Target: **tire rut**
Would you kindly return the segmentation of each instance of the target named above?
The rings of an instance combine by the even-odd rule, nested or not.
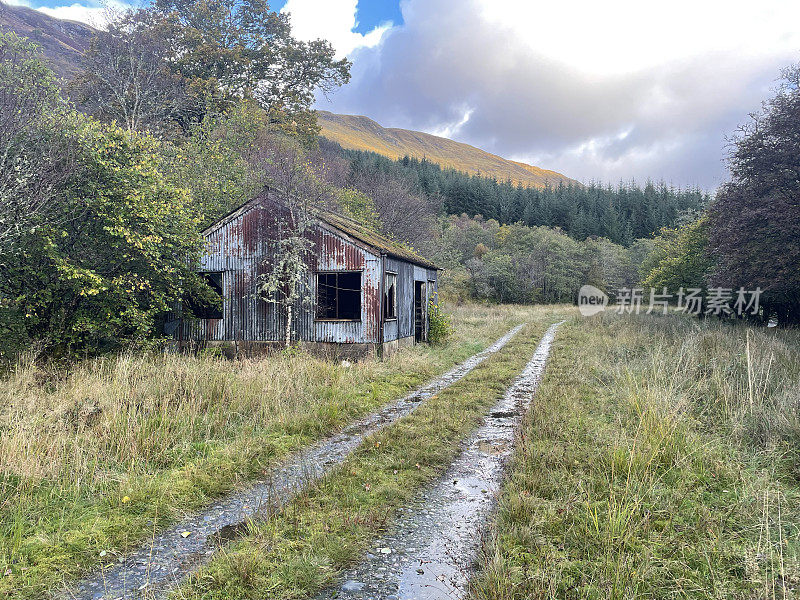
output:
[[[472,563],[479,547],[486,524],[494,508],[505,464],[512,451],[518,426],[529,405],[543,375],[547,359],[559,322],[550,326],[538,345],[531,359],[500,400],[488,413],[483,423],[468,439],[463,450],[442,476],[409,505],[403,508],[388,534],[378,540],[363,562],[346,573],[340,586],[325,590],[316,600],[450,600],[466,597]]]
[[[267,478],[235,491],[213,503],[209,508],[192,514],[154,537],[136,550],[115,562],[104,565],[77,582],[67,583],[53,595],[56,599],[115,600],[139,598],[163,598],[182,581],[184,577],[206,563],[221,545],[246,533],[248,522],[266,517],[278,510],[298,493],[343,461],[365,438],[410,413],[421,403],[463,378],[491,355],[501,350],[523,327],[524,323],[514,327],[488,347],[411,393],[346,427],[338,433],[294,454],[271,470]]]

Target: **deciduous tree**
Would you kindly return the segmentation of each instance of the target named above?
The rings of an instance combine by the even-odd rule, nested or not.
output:
[[[302,42],[292,37],[289,16],[272,11],[265,0],[158,0],[151,5],[120,16],[105,32],[99,32],[88,55],[86,69],[79,81],[83,101],[93,112],[106,118],[115,118],[129,128],[139,130],[159,122],[178,121],[186,128],[209,112],[225,112],[243,99],[254,99],[267,111],[272,124],[310,144],[315,141],[318,129],[312,107],[315,92],[327,93],[348,81],[350,63],[345,59],[336,59],[332,46],[324,40]]]
[[[676,294],[682,288],[687,289],[691,288],[707,290],[710,278],[714,272],[714,263],[708,246],[709,220],[706,214],[696,220],[674,229],[665,229],[655,238],[650,256],[645,261],[645,275],[642,282],[645,287],[661,290],[666,287],[669,293]]]
[[[329,202],[329,188],[317,178],[302,148],[298,147],[296,141],[282,137],[273,137],[259,145],[259,149],[267,176],[274,187],[281,205],[274,213],[277,219],[275,237],[269,241],[270,246],[265,266],[265,272],[259,283],[259,293],[268,301],[272,302],[282,311],[284,319],[284,343],[287,348],[292,344],[296,309],[308,304],[311,300],[307,283],[310,270],[309,254],[313,249],[313,243],[309,234],[314,222],[314,210]]]
[[[44,64],[36,45],[9,32],[0,32],[0,262],[7,258],[22,235],[43,223],[48,212],[51,199],[69,175],[72,145],[64,134],[64,123],[67,119],[67,110],[59,95],[53,74]]]
[[[781,324],[800,324],[800,64],[785,71],[783,83],[774,97],[764,104],[762,111],[753,115],[751,121],[742,127],[733,142],[730,158],[732,181],[721,188],[710,212],[711,225],[710,242],[718,266],[712,282],[723,287],[754,289],[759,286],[763,291],[762,303],[767,315],[775,315]]]
[[[150,11],[140,11],[122,15],[105,30],[96,32],[84,57],[84,70],[71,85],[77,102],[82,110],[105,121],[115,121],[129,131],[161,131],[181,125],[185,128],[198,117],[200,101],[189,93],[190,81],[171,66],[174,50],[169,38],[175,36],[175,30],[165,21],[153,19]]]
[[[193,269],[201,250],[201,241],[187,191],[168,184],[158,168],[156,140],[74,115],[70,125],[74,128],[75,162],[69,177],[61,187],[57,202],[49,208],[57,217],[26,233],[20,241],[22,248],[3,268],[3,285],[13,303],[6,308],[21,317],[27,337],[44,342],[52,350],[111,348],[129,340],[140,340],[157,335],[157,316],[169,309],[197,279]]]

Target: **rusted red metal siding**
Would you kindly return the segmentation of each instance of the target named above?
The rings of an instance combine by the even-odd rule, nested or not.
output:
[[[284,339],[285,320],[281,310],[258,296],[259,277],[269,269],[271,244],[280,234],[281,208],[275,203],[266,201],[249,204],[206,232],[206,253],[201,262],[201,270],[223,272],[223,318],[186,321],[183,325],[183,339],[230,341],[279,341]],[[351,343],[379,343],[381,257],[343,234],[335,231],[320,222],[311,229],[309,237],[313,245],[309,258],[309,276],[306,282],[306,295],[312,301],[295,305],[294,340]],[[362,301],[360,321],[315,321],[316,271],[362,271]]]

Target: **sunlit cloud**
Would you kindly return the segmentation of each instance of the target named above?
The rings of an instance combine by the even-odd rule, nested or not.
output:
[[[341,58],[349,55],[358,48],[370,48],[378,45],[386,32],[391,28],[392,24],[388,22],[377,26],[364,35],[353,30],[357,27],[357,0],[288,0],[280,12],[290,14],[293,34],[296,38],[307,41],[321,39],[329,40],[336,51],[337,57]]]
[[[521,159],[583,180],[662,179],[681,185],[717,186],[727,178],[724,162],[726,139],[770,93],[782,68],[800,59],[800,2],[765,0],[757,5],[741,0],[657,3],[626,0],[607,2],[580,0],[551,3],[526,3],[509,0],[406,0],[401,4],[404,22],[383,34],[379,44],[354,50],[353,81],[328,99],[318,98],[319,108],[349,114],[366,114],[385,126],[435,132],[510,158]]]
[[[76,2],[68,5],[50,7],[44,6],[36,8],[36,10],[55,18],[82,22],[99,29],[103,29],[115,15],[130,9],[132,5],[116,0],[108,0],[101,3],[80,3]],[[27,0],[15,0],[20,3]],[[21,5],[30,6],[30,3]]]

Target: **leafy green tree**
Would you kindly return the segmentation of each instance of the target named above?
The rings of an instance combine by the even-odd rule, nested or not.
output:
[[[752,116],[752,121],[741,128],[729,159],[732,181],[721,188],[710,210],[710,244],[717,262],[717,269],[712,279],[715,285],[752,290],[759,286],[764,292],[761,299],[765,318],[775,316],[782,325],[800,325],[800,64],[785,70],[783,84],[774,97],[765,103],[762,111]]]
[[[292,37],[289,16],[272,11],[266,0],[157,0],[152,8],[143,10],[166,23],[159,28],[173,34],[170,64],[175,71],[194,82],[203,82],[196,86],[223,108],[243,98],[253,98],[268,112],[271,122],[281,127],[285,132],[298,135],[306,141],[313,141],[318,131],[315,116],[311,108],[316,90],[326,94],[349,81],[349,62],[345,59],[336,60],[332,46],[324,40],[301,42]]]
[[[121,14],[105,31],[98,31],[86,56],[84,70],[75,83],[78,99],[85,110],[105,120],[115,120],[131,130],[161,130],[177,123],[186,131],[210,113],[225,113],[244,99],[256,100],[266,111],[272,124],[312,146],[319,130],[312,107],[315,92],[326,94],[349,81],[349,61],[335,58],[334,48],[323,39],[304,43],[292,37],[288,16],[271,10],[266,0],[157,0],[151,5]]]
[[[7,258],[23,234],[44,221],[48,214],[52,198],[69,173],[72,144],[60,134],[67,114],[66,106],[59,95],[54,75],[44,63],[37,46],[13,33],[0,31],[0,262]]]
[[[198,221],[191,211],[188,191],[168,185],[158,167],[158,144],[154,139],[90,121],[75,115],[71,124],[75,131],[76,157],[73,171],[61,190],[55,210],[60,218],[52,220],[33,230],[22,240],[23,249],[6,268],[6,293],[15,300],[9,308],[22,316],[28,338],[45,341],[51,350],[98,349],[157,335],[156,326],[158,315],[168,310],[197,281],[193,269],[201,250],[201,240],[197,232]]]
[[[341,188],[335,190],[333,195],[336,206],[343,214],[375,231],[380,231],[382,228],[382,223],[374,202],[371,197],[356,189],[350,188]]]
[[[697,288],[705,291],[708,287],[709,279],[714,269],[714,262],[709,250],[709,217],[705,215],[700,218],[675,229],[663,229],[659,236],[655,238],[651,255],[646,260],[642,268],[646,272],[642,282],[645,287],[651,287],[660,290],[665,286],[669,293],[677,293],[679,289]]]
[[[12,356],[25,348],[27,338],[23,314],[15,310],[16,300],[13,288],[16,275],[12,268],[25,251],[25,240],[40,228],[58,219],[58,211],[53,209],[58,201],[60,190],[72,170],[74,144],[65,122],[68,118],[67,107],[60,97],[53,72],[44,64],[38,46],[12,33],[0,31],[0,358]]]
[[[373,229],[381,229],[381,223],[372,197],[355,188],[334,185],[327,179],[326,166],[314,151],[304,147],[271,124],[268,113],[252,100],[243,100],[235,105],[225,114],[207,114],[202,122],[192,127],[188,138],[176,144],[162,144],[162,152],[165,172],[174,184],[190,190],[196,211],[202,215],[203,226],[207,226],[223,215],[257,195],[265,185],[281,186],[287,182],[280,164],[288,152],[308,183],[314,182],[312,194],[319,195],[319,188],[328,188],[325,197],[326,205]]]
[[[261,149],[271,136],[267,114],[251,100],[237,103],[227,114],[207,114],[200,123],[190,127],[188,139],[178,144],[162,144],[161,151],[164,171],[174,185],[190,190],[195,211],[202,216],[202,226],[208,226],[223,215],[252,198],[268,183],[267,169],[264,163],[264,154]]]
[[[543,303],[574,302],[580,287],[588,282],[610,291],[636,283],[637,272],[633,254],[623,247],[603,239],[592,239],[578,242],[557,229],[516,224],[499,226],[496,221],[470,220],[463,216],[459,218],[451,217],[439,241],[439,255],[449,261],[447,271],[442,279],[444,294],[462,298],[465,287],[474,298],[503,302],[522,303]],[[484,240],[474,245],[471,254],[465,250],[478,239]],[[464,282],[464,272],[469,278]],[[448,285],[458,288],[448,290]]]
[[[630,251],[624,247],[614,243],[605,238],[592,238],[585,241],[583,250],[587,267],[585,283],[593,285],[607,293],[611,294],[624,287],[630,287],[632,283],[637,282],[637,274],[632,255]]]

